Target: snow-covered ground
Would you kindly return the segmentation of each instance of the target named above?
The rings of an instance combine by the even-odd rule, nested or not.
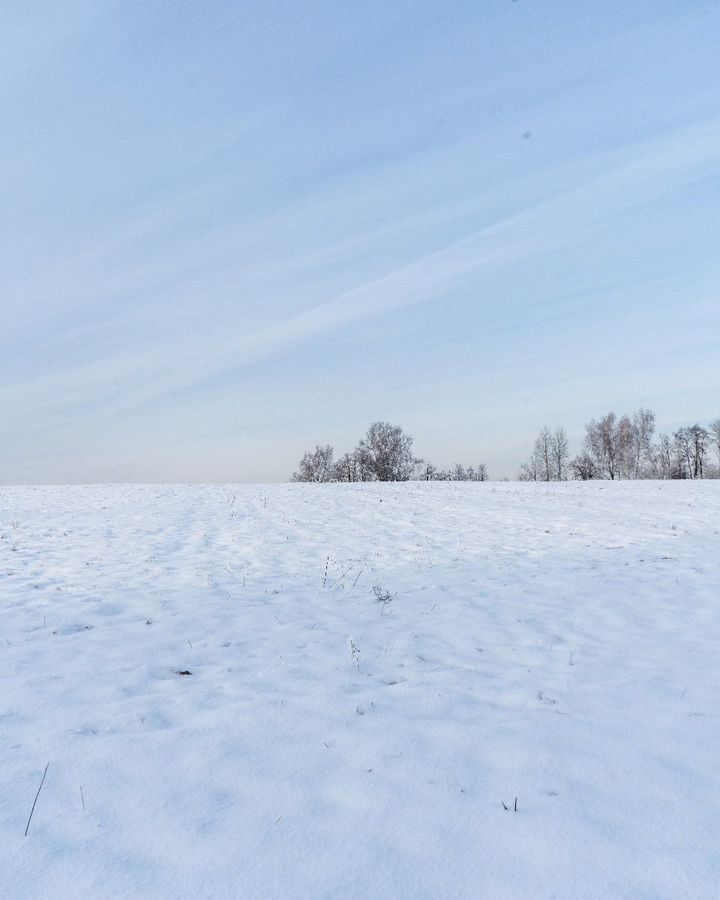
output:
[[[720,893],[720,483],[645,483],[535,485],[509,484],[33,487],[0,489],[0,895],[3,899],[136,898],[416,898],[704,900]],[[46,763],[50,766],[27,833],[23,833]]]

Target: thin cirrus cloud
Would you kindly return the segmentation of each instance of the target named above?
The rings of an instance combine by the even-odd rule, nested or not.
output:
[[[146,357],[122,354],[67,370],[62,393],[58,394],[55,376],[26,384],[36,395],[30,409],[37,411],[37,400],[46,395],[44,412],[87,395],[86,386],[93,382],[101,387],[122,378],[123,394],[114,410],[121,411],[125,405],[154,400],[165,392],[190,387],[270,354],[281,353],[294,344],[403,306],[427,302],[455,279],[470,272],[499,269],[569,244],[575,232],[598,218],[619,213],[624,207],[640,204],[655,193],[660,181],[667,188],[682,186],[689,175],[696,177],[698,165],[712,170],[720,161],[720,122],[710,122],[626,149],[627,159],[584,184],[522,210],[328,300],[258,329],[219,341],[224,328],[207,330],[206,347],[183,356],[181,346],[169,342],[161,358],[177,361],[174,367],[163,365],[159,374],[146,380],[131,373],[151,370],[158,345],[153,344]],[[222,345],[222,353],[210,348]]]

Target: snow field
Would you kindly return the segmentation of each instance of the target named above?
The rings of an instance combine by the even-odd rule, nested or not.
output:
[[[484,484],[13,487],[0,489],[0,760],[0,895],[4,898],[431,898],[700,900],[718,897],[720,710],[720,483],[627,482],[552,485]],[[22,832],[47,762],[49,768],[26,838]]]

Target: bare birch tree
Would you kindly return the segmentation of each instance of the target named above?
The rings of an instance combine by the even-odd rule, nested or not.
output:
[[[562,428],[558,428],[551,434],[550,446],[554,480],[561,481],[566,478],[569,454],[569,444],[565,430]]]
[[[291,480],[298,482],[313,482],[320,483],[334,480],[333,475],[333,460],[334,450],[330,444],[323,446],[319,445],[312,451],[305,453],[299,463],[298,469],[293,475]]]
[[[718,460],[718,475],[720,478],[720,418],[717,418],[710,423],[709,427],[710,439],[711,443],[715,450]]]
[[[614,412],[610,412],[598,421],[593,420],[586,426],[585,449],[587,453],[592,460],[597,477],[614,480],[620,476],[620,468],[619,449],[620,445],[617,418]]]

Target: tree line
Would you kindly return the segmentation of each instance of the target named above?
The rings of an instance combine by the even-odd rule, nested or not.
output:
[[[483,481],[487,479],[486,466],[482,464],[466,467],[457,463],[451,470],[441,470],[430,463],[415,456],[413,450],[413,438],[405,433],[401,427],[379,421],[371,424],[365,435],[358,443],[354,450],[345,453],[336,461],[333,445],[317,445],[315,449],[304,454],[291,480],[301,482],[347,482],[428,480]]]
[[[519,480],[526,481],[657,479],[691,479],[720,477],[720,417],[705,427],[699,424],[684,426],[672,433],[655,435],[655,413],[643,407],[630,415],[618,416],[612,411],[586,425],[581,453],[572,458],[565,428],[543,428],[536,438],[529,460],[520,467]],[[487,481],[487,468],[482,462],[475,467],[458,464],[445,471],[414,455],[412,438],[399,426],[379,421],[371,424],[355,448],[336,459],[334,449],[330,444],[319,445],[304,454],[291,480],[301,482],[348,482],[425,480],[430,481]]]
[[[720,418],[716,419],[706,428],[698,423],[680,428],[671,434],[660,434],[655,439],[655,416],[652,411],[641,408],[631,415],[617,416],[613,411],[586,425],[582,451],[571,459],[565,430],[543,428],[536,439],[529,461],[522,465],[519,478],[526,481],[547,481],[604,479],[609,480],[634,479],[694,479],[720,476]]]

